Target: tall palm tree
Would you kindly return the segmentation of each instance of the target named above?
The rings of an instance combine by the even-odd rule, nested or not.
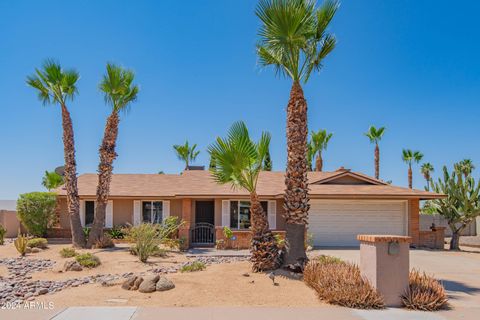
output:
[[[319,72],[322,67],[323,59],[334,49],[336,42],[335,37],[326,31],[327,27],[337,11],[338,2],[327,0],[317,9],[316,4],[313,0],[260,0],[256,10],[256,15],[261,21],[257,51],[260,65],[264,67],[273,66],[277,75],[289,77],[292,81],[289,101],[287,107],[287,161],[285,181],[286,188],[284,197],[285,201],[286,231],[287,250],[284,263],[286,268],[302,270],[307,259],[304,245],[305,239],[305,227],[307,223],[309,206],[307,171],[307,137],[308,133],[307,120],[307,104],[301,84],[307,82],[312,72]]]
[[[315,171],[322,171],[323,167],[322,151],[327,149],[328,143],[333,135],[332,133],[329,133],[325,130],[318,130],[317,132],[313,131],[311,133],[311,142],[310,140],[311,148],[310,155],[312,158],[310,161],[311,164],[316,154],[315,165]]]
[[[173,147],[176,153],[178,159],[185,162],[185,170],[188,170],[189,166],[191,162],[195,161],[196,157],[199,155],[200,151],[196,151],[197,144],[192,144],[194,145],[190,146],[188,140],[187,140],[184,145],[174,145]]]
[[[412,163],[419,163],[423,157],[423,154],[418,151],[413,151],[409,149],[403,149],[402,152],[402,158],[404,162],[408,164],[409,168],[408,169],[408,180],[409,188],[411,189],[413,188],[412,179]]]
[[[71,117],[67,105],[67,101],[72,100],[78,92],[76,84],[79,78],[79,74],[74,70],[63,70],[59,63],[52,60],[47,60],[43,65],[41,69],[36,69],[34,74],[27,77],[27,84],[38,91],[38,97],[44,105],[51,104],[58,104],[61,110],[62,118],[65,170],[65,184],[67,196],[67,203],[72,233],[72,242],[75,247],[84,247],[85,243],[85,238],[81,224],[79,209],[80,209],[78,192],[75,153],[74,134]]]
[[[430,190],[431,173],[434,172],[434,168],[432,164],[428,162],[424,163],[423,163],[420,170],[426,181],[426,189],[427,191]]]
[[[375,144],[374,158],[375,168],[375,179],[379,179],[380,158],[379,143],[385,131],[385,127],[381,127],[377,129],[376,127],[372,126],[370,126],[368,131],[364,134],[369,138],[370,142]]]
[[[267,155],[271,138],[269,133],[264,132],[261,137],[258,143],[253,142],[250,137],[246,125],[242,122],[236,122],[231,127],[226,138],[217,138],[216,142],[209,146],[208,151],[215,162],[215,166],[210,169],[215,180],[221,184],[230,184],[235,188],[241,188],[247,190],[250,194],[250,204],[252,235],[252,240],[251,245],[253,269],[255,272],[274,269],[280,265],[279,250],[276,244],[273,234],[269,229],[267,213],[263,210],[256,191],[257,183],[259,175],[262,170],[264,161]]]
[[[272,171],[272,168],[273,166],[269,150],[268,149],[263,163],[263,170],[266,171]]]
[[[472,161],[471,159],[465,159],[455,164],[455,170],[460,171],[464,176],[466,178],[470,175],[475,168],[475,166]]]
[[[133,84],[134,76],[134,72],[112,64],[107,64],[106,69],[106,73],[98,87],[104,94],[104,99],[107,105],[111,106],[111,113],[107,119],[105,127],[103,139],[99,150],[98,183],[96,193],[96,199],[94,220],[89,235],[87,246],[90,247],[103,237],[103,230],[105,222],[105,216],[108,199],[113,168],[113,162],[117,155],[115,151],[120,118],[118,113],[128,111],[131,103],[135,101],[139,90],[138,86]]]

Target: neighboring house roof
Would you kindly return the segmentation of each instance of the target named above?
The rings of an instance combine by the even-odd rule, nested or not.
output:
[[[248,197],[248,192],[242,189],[233,189],[230,184],[221,185],[215,182],[209,171],[191,170],[193,171],[185,171],[181,174],[113,174],[110,189],[110,197],[160,197],[173,198],[196,197],[233,197],[237,196]],[[408,189],[403,187],[393,186],[369,176],[341,168],[333,172],[308,172],[309,186],[310,190],[309,194],[311,198],[409,198],[430,199],[442,197],[442,195],[425,191]],[[285,186],[284,181],[285,172],[271,172],[265,171],[260,173],[257,189],[258,195],[262,197],[270,197],[283,198]],[[78,177],[78,183],[79,195],[83,197],[95,197],[98,178],[96,174],[84,174]],[[56,190],[60,196],[65,196],[66,192],[63,186]]]
[[[12,211],[16,211],[16,200],[0,200],[0,210]]]

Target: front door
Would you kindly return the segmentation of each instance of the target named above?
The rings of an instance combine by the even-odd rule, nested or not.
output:
[[[214,201],[196,201],[195,208],[195,226],[191,229],[192,237],[192,245],[213,245],[215,241],[214,210]]]

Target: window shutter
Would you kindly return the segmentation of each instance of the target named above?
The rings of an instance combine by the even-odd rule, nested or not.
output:
[[[106,208],[105,225],[106,228],[112,228],[113,226],[113,200],[108,200]]]
[[[164,220],[170,216],[170,201],[168,200],[164,200],[162,206],[163,206],[162,211],[163,211],[162,214],[163,215],[162,220]]]
[[[222,200],[222,226],[225,227],[230,227],[230,201],[228,200]]]
[[[80,200],[80,218],[82,227],[86,226],[85,225],[85,200]]]
[[[134,200],[134,204],[133,221],[133,225],[139,225],[141,222],[141,201],[139,200]]]
[[[272,230],[276,229],[276,215],[277,217],[276,210],[276,201],[274,200],[270,201],[268,201],[268,216],[269,228]]]

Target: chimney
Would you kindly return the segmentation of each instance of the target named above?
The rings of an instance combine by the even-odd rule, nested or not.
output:
[[[340,167],[335,171],[338,172],[348,172],[352,171],[350,169],[346,169],[342,166]]]

